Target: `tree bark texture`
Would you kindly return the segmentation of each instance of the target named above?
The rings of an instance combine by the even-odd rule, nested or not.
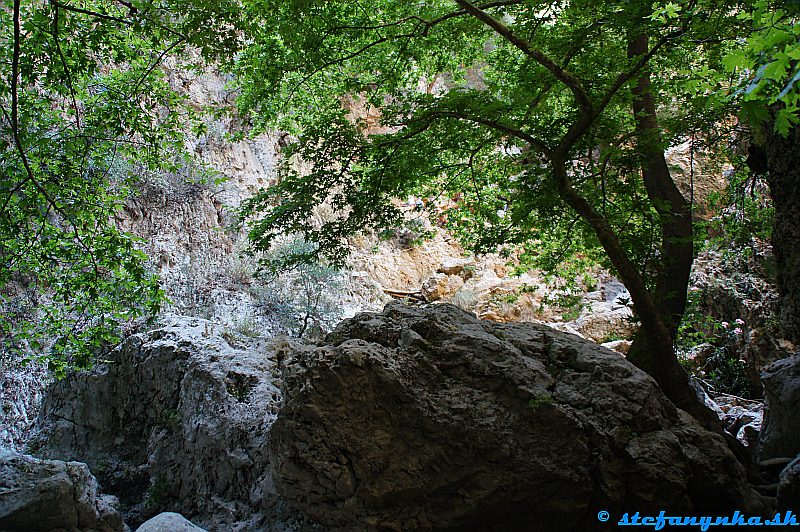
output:
[[[796,344],[800,344],[800,127],[794,127],[785,138],[774,132],[772,124],[767,124],[766,148],[768,169],[767,178],[775,212],[772,239],[773,250],[776,262],[778,288],[780,297],[780,316],[783,333],[787,338]]]

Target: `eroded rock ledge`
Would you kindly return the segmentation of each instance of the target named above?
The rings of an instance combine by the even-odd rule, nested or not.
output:
[[[668,401],[652,379],[616,353],[542,325],[486,323],[452,305],[412,307],[396,302],[380,313],[364,313],[342,323],[322,346],[289,345],[283,354],[283,407],[271,429],[270,454],[279,492],[295,507],[333,528],[500,530],[584,530],[596,527],[598,510],[648,512],[663,509],[686,514],[723,513],[733,509],[766,514],[770,509],[746,482],[745,474],[720,437],[704,429]]]
[[[162,511],[178,512],[209,530],[254,530],[275,531],[309,529],[275,492],[268,455],[268,432],[280,405],[279,379],[273,350],[262,341],[237,337],[227,330],[202,319],[174,317],[161,328],[129,337],[106,364],[53,385],[47,393],[39,423],[39,455],[65,460],[77,460],[87,463],[106,491],[118,496],[122,504],[128,525],[135,526]]]

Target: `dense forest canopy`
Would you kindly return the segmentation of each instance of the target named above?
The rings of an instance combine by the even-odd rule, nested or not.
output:
[[[773,133],[787,139],[796,129],[800,74],[796,5],[789,2],[756,1],[618,2],[507,0],[474,3],[465,0],[391,1],[243,0],[239,2],[138,1],[6,2],[2,11],[3,73],[0,157],[3,172],[0,253],[3,308],[0,318],[4,352],[40,350],[46,338],[57,338],[47,357],[56,369],[84,365],[116,339],[119,325],[138,315],[155,313],[163,297],[132,237],[116,228],[112,219],[141,168],[173,168],[183,163],[182,136],[201,123],[166,83],[160,66],[167,57],[214,62],[233,73],[239,111],[254,132],[278,128],[290,138],[277,185],[256,195],[246,207],[254,251],[266,251],[281,234],[301,234],[313,247],[300,259],[344,260],[347,235],[402,222],[394,199],[415,195],[447,207],[440,221],[475,251],[514,250],[537,266],[579,253],[609,265],[628,287],[642,326],[628,357],[653,375],[672,400],[702,416],[672,347],[686,304],[688,278],[694,254],[691,202],[679,192],[664,159],[664,149],[688,138],[711,142],[724,137],[737,112],[752,125],[756,143]],[[357,101],[381,122],[377,125],[351,114],[343,100]],[[339,215],[319,223],[313,214],[323,204],[333,206]],[[295,171],[297,159],[308,162],[311,171]]]

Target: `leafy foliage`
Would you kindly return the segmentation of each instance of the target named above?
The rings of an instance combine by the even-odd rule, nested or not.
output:
[[[746,122],[758,126],[772,121],[775,131],[785,137],[791,128],[800,123],[800,41],[800,4],[790,1],[757,0],[745,5],[736,17],[749,27],[751,32],[745,42],[745,46],[735,49],[724,58],[723,64],[727,72],[734,76],[734,90],[731,95],[740,102],[742,115]],[[774,115],[769,110],[774,106]]]
[[[320,332],[331,327],[342,315],[341,302],[338,298],[341,286],[338,270],[320,261],[297,261],[298,256],[314,256],[314,245],[297,238],[279,243],[262,258],[262,263],[266,266],[259,272],[259,276],[266,286],[264,292],[267,298],[267,309],[285,330],[297,337],[302,337],[313,331]]]
[[[208,20],[231,9],[229,2],[88,1],[77,4],[59,1],[44,3],[6,0],[0,12],[0,38],[3,44],[4,81],[0,87],[0,172],[4,176],[0,185],[0,345],[5,360],[41,354],[58,376],[73,367],[85,367],[117,341],[120,326],[141,315],[154,315],[164,299],[155,277],[145,269],[146,259],[133,236],[119,229],[113,221],[135,177],[128,168],[169,169],[181,164],[182,130],[195,118],[168,83],[159,66],[166,56],[194,45],[209,53],[233,42],[236,36],[230,11],[218,29],[207,25]]]
[[[553,146],[575,120],[581,103],[548,70],[484,24],[445,1],[413,3],[382,0],[365,9],[357,2],[247,2],[249,13],[262,29],[237,63],[242,109],[250,112],[255,128],[277,126],[297,136],[287,148],[280,183],[256,196],[247,207],[247,213],[260,213],[250,226],[254,247],[265,251],[280,233],[298,233],[319,245],[318,251],[338,262],[344,258],[343,237],[366,228],[399,225],[403,219],[390,199],[414,195],[430,199],[431,211],[470,248],[480,252],[495,251],[501,243],[521,248],[530,266],[554,268],[575,255],[608,264],[591,227],[562,202],[550,169],[528,141]],[[642,271],[648,272],[656,259],[660,217],[648,199],[638,170],[640,158],[630,140],[634,136],[629,94],[612,92],[607,107],[569,155],[573,186],[606,217]],[[499,2],[490,13],[559,64],[569,64],[569,72],[586,83],[590,98],[602,98],[631,65],[625,49],[625,33],[633,30],[629,9],[616,3],[572,2],[559,8],[547,2]],[[716,45],[690,46],[672,33],[700,38],[713,31],[706,19],[686,14],[690,9],[668,3],[651,11],[650,30],[665,41],[652,61],[665,72],[654,90],[665,93],[686,90],[679,78],[716,49]],[[666,143],[712,122],[722,111],[705,109],[698,99],[698,104],[669,110]],[[343,107],[341,98],[348,93],[368,115],[379,115],[379,124]],[[321,204],[331,206],[338,215],[325,221],[316,215]]]

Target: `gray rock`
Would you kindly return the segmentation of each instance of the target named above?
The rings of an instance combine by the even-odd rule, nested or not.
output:
[[[777,290],[763,266],[770,263],[768,259],[772,254],[771,247],[765,244],[757,244],[752,255],[742,254],[738,255],[724,254],[718,251],[708,251],[700,253],[694,262],[690,284],[702,314],[721,322],[729,322],[730,326],[725,335],[717,335],[716,341],[724,340],[723,348],[745,362],[744,370],[751,396],[760,398],[762,391],[760,375],[764,368],[774,361],[791,355],[786,340],[782,338],[775,318],[780,310]],[[706,363],[701,359],[695,362],[696,367]],[[733,333],[736,327],[742,329],[741,333]],[[745,323],[735,323],[738,319]]]
[[[205,529],[198,527],[188,520],[179,514],[171,512],[164,512],[148,520],[139,527],[135,532],[206,532]]]
[[[761,449],[760,459],[764,460],[777,457],[796,456],[800,451],[800,373],[800,354],[793,357],[777,361],[768,366],[762,373],[762,379],[765,395],[765,413],[764,424],[760,439]]]
[[[85,463],[44,460],[0,449],[0,530],[48,531],[53,530],[92,530],[100,532],[114,532],[126,530],[121,514],[116,510],[117,500],[113,497],[101,495],[96,480]]]
[[[284,405],[271,431],[270,448],[278,490],[292,505],[329,526],[346,529],[585,530],[597,527],[596,510],[655,512],[664,509],[682,514],[724,512],[734,508],[756,514],[767,514],[771,507],[747,484],[746,475],[721,436],[706,430],[668,401],[653,380],[618,354],[542,325],[487,323],[449,304],[418,308],[391,303],[382,314],[364,313],[339,325],[322,346],[287,344],[284,357]]]
[[[85,461],[108,491],[118,496],[126,507],[126,520],[135,525],[163,511],[176,511],[205,527],[219,529],[280,530],[278,523],[298,518],[275,493],[267,451],[268,430],[277,413],[280,397],[274,353],[266,345],[235,336],[203,319],[175,318],[165,327],[130,337],[112,357],[111,363],[52,385],[41,410],[39,446],[45,456]]]
[[[794,460],[781,472],[777,495],[778,501],[778,509],[783,511],[791,509],[796,512],[800,509],[800,453],[795,460]]]

